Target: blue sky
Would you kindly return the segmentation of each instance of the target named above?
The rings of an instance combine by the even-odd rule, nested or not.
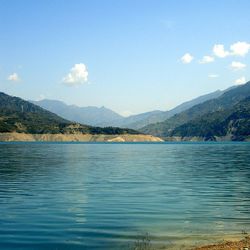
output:
[[[219,89],[224,89],[232,85],[241,83],[250,79],[249,69],[250,65],[250,19],[249,14],[250,0],[211,0],[207,1],[193,0],[104,0],[67,0],[42,0],[38,1],[30,0],[0,0],[0,91],[27,99],[35,100],[45,98],[61,100],[69,104],[76,104],[80,106],[104,106],[112,109],[122,114],[138,113],[156,109],[167,110],[182,102],[203,94]]]

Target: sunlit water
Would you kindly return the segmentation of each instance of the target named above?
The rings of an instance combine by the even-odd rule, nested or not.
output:
[[[0,249],[28,249],[128,249],[138,236],[148,232],[153,242],[159,247],[179,247],[183,244],[187,245],[202,244],[233,236],[240,237],[242,230],[250,231],[250,143],[188,143],[170,144],[166,143],[150,144],[80,144],[69,143],[65,144],[55,143],[1,143],[0,148]]]

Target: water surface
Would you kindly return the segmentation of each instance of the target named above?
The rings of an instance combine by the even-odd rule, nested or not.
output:
[[[183,244],[201,244],[233,236],[240,236],[242,230],[250,231],[250,163],[249,159],[250,143],[136,143],[132,144],[104,143],[1,143],[0,151],[0,249],[22,249],[26,250],[37,249],[128,249],[128,245],[135,240],[138,235],[148,232],[152,236],[152,241],[159,246],[178,247]]]

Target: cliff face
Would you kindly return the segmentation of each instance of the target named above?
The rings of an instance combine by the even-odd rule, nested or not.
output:
[[[0,141],[4,142],[9,141],[40,141],[63,142],[159,142],[163,141],[162,139],[149,135],[145,135],[139,134],[135,135],[129,134],[114,135],[98,134],[94,135],[90,134],[34,134],[18,133],[12,132],[14,133],[0,133]]]

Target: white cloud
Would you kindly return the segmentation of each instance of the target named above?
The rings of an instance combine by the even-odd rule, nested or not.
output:
[[[218,78],[220,76],[217,74],[211,74],[207,76],[210,78]]]
[[[62,80],[64,83],[70,86],[75,86],[83,84],[87,82],[88,80],[88,73],[86,65],[82,63],[78,63],[80,64],[75,64],[71,69],[70,71]]]
[[[240,79],[235,80],[235,84],[237,85],[241,85],[246,83],[246,78],[243,76],[239,78]]]
[[[229,56],[240,56],[244,57],[250,50],[250,43],[245,42],[241,42],[239,41],[230,46],[230,51],[226,51],[223,44],[215,44],[213,48],[213,53],[218,57],[223,58]]]
[[[203,56],[202,60],[199,62],[202,64],[210,63],[214,61],[214,57],[208,56]]]
[[[187,53],[185,54],[181,57],[181,59],[182,63],[186,64],[190,63],[193,59],[193,56],[191,54]]]
[[[226,57],[226,56],[230,55],[230,53],[224,49],[224,45],[220,44],[215,44],[213,48],[213,52],[215,56],[222,58]]]
[[[17,73],[12,73],[14,74],[10,74],[7,79],[7,80],[15,82],[20,81],[20,78]]]
[[[241,56],[245,56],[250,50],[250,44],[246,42],[237,42],[235,43],[230,46],[230,50],[232,51],[231,54],[234,55]]]
[[[245,68],[246,66],[247,65],[240,62],[233,61],[230,66],[233,70],[241,70]]]

